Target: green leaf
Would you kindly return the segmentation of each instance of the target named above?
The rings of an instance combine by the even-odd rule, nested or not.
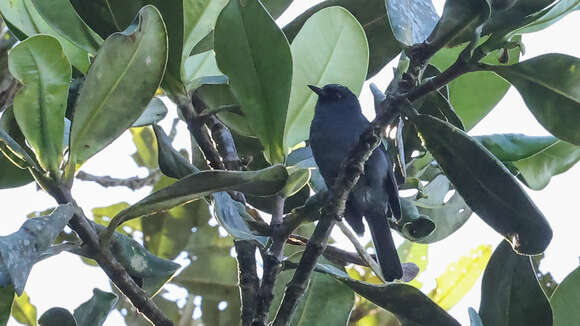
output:
[[[479,315],[476,310],[471,307],[469,307],[468,310],[468,312],[470,320],[470,326],[484,326],[482,321]]]
[[[541,17],[525,27],[525,29],[518,31],[524,33],[535,32],[546,28],[553,24],[568,14],[576,10],[580,10],[580,0],[560,0],[553,6]]]
[[[553,314],[553,325],[558,326],[573,325],[580,319],[580,313],[576,307],[575,303],[579,302],[580,298],[580,268],[577,268],[566,276],[559,286],[556,289],[550,299],[550,303]]]
[[[370,78],[380,71],[383,67],[401,52],[401,47],[395,38],[388,20],[385,5],[385,0],[326,0],[310,8],[284,27],[284,32],[291,42],[307,20],[317,12],[325,8],[333,6],[339,6],[344,8],[352,14],[364,29],[368,41],[369,51],[369,64],[366,79]]]
[[[30,298],[26,292],[24,292],[19,296],[15,296],[12,305],[12,316],[20,323],[31,326],[36,326],[37,310],[35,306],[30,302]]]
[[[218,69],[214,51],[210,50],[202,53],[196,54],[187,58],[184,63],[183,80],[185,84],[185,88],[188,92],[196,89],[202,85],[202,78],[209,76],[219,76],[224,74]]]
[[[141,222],[145,239],[144,243],[146,248],[154,254],[162,258],[170,259],[174,259],[186,248],[192,232],[192,228],[203,226],[212,217],[208,203],[204,200],[200,200],[181,206],[175,207],[167,211],[156,214],[143,219]]]
[[[31,0],[39,13],[52,28],[69,41],[80,48],[90,53],[95,54],[98,50],[104,40],[90,28],[77,14],[74,8],[68,0],[55,0],[51,1]]]
[[[28,184],[34,180],[30,174],[27,169],[22,169],[13,164],[14,163],[1,153],[0,154],[0,189],[5,189],[19,187]]]
[[[268,11],[273,18],[276,19],[287,9],[292,2],[294,0],[263,0],[262,2],[264,6]]]
[[[5,285],[0,287],[0,325],[6,326],[11,313],[11,310],[14,298],[14,288],[10,285]]]
[[[580,59],[562,54],[546,54],[509,66],[494,67],[493,71],[505,78],[517,88],[528,107],[540,124],[558,138],[580,146],[580,130],[577,123],[580,119],[580,90],[577,86],[580,82],[580,68],[576,69],[580,64]]]
[[[401,218],[397,223],[400,227],[399,232],[407,239],[417,242],[433,233],[436,228],[435,223],[430,218],[430,217],[420,213],[413,202],[406,198],[400,198],[402,215]]]
[[[147,6],[141,10],[135,22],[125,32],[113,34],[103,43],[81,89],[76,103],[74,120],[72,124],[70,152],[72,162],[82,163],[105,147],[135,122],[142,113],[158,88],[165,68],[167,57],[167,37],[163,21],[158,11],[152,6]]]
[[[59,307],[53,307],[48,310],[39,318],[39,322],[41,326],[78,326],[73,316],[67,309]]]
[[[393,33],[398,41],[407,46],[410,46],[415,44],[424,42],[433,30],[439,20],[439,17],[430,0],[385,0],[389,20]]]
[[[489,225],[511,242],[514,250],[521,254],[530,255],[538,254],[544,251],[552,237],[552,231],[546,219],[507,169],[485,148],[462,131],[449,124],[427,115],[417,115],[411,119],[419,131],[426,146],[457,190],[471,209]]]
[[[481,25],[490,17],[491,11],[489,0],[478,0],[472,1],[453,0],[446,1],[441,18],[429,36],[426,42],[433,53],[443,47],[453,43],[457,44],[463,42],[458,40],[467,34],[468,40],[472,39],[477,28]]]
[[[69,0],[81,18],[97,33],[104,39],[113,33],[124,30],[130,25],[139,9],[145,5],[144,1],[138,0],[123,1],[113,0],[97,0],[93,1],[73,0]]]
[[[74,209],[72,205],[61,205],[48,216],[40,217],[28,220],[24,223],[18,231],[9,235],[0,237],[0,256],[2,259],[2,264],[6,269],[16,293],[20,295],[23,293],[26,281],[33,265],[37,262],[40,257],[51,245],[59,234],[64,228],[74,213]],[[0,279],[4,279],[5,275],[0,275]]]
[[[412,286],[400,283],[380,284],[372,284],[356,280],[351,278],[344,272],[332,266],[324,264],[317,264],[317,271],[328,274],[332,276],[345,284],[361,296],[392,313],[400,320],[403,325],[416,326],[426,325],[455,326],[460,326],[458,322],[419,290]]]
[[[489,245],[481,245],[476,248],[470,250],[469,254],[462,256],[459,260],[454,262],[447,266],[446,270],[436,279],[437,285],[428,295],[432,300],[444,309],[448,311],[460,301],[472,288],[485,268],[492,253],[492,247]]]
[[[140,284],[142,289],[146,292],[149,297],[153,297],[163,286],[167,282],[171,279],[180,267],[180,265],[169,260],[158,257],[147,250],[135,240],[116,231],[111,239],[111,251],[115,258],[124,266],[128,273],[134,280]],[[106,227],[92,222],[98,233],[103,232]],[[92,253],[82,252],[78,253],[84,256],[93,259]]]
[[[288,198],[293,195],[299,191],[305,186],[306,186],[310,178],[311,172],[310,174],[310,169],[306,168],[302,168],[298,166],[289,166],[287,168],[289,176],[286,184],[280,192],[280,196],[285,197],[283,198]]]
[[[72,69],[58,41],[52,37],[45,34],[31,37],[20,43],[12,49],[8,58],[10,73],[23,84],[23,88],[14,97],[14,114],[20,128],[27,140],[34,150],[42,167],[52,173],[56,178],[63,155],[64,119]]]
[[[495,74],[490,72],[480,72],[467,73],[449,83],[449,100],[465,126],[466,130],[470,129],[478,122],[490,112],[506,93],[511,85]],[[465,46],[457,46],[459,47],[440,49],[429,62],[440,70],[445,70],[453,64]],[[497,65],[499,64],[498,59],[499,55],[498,51],[494,51],[484,58],[481,62]],[[509,50],[509,59],[508,64],[513,64],[518,62],[520,54],[520,48],[516,48]],[[516,41],[521,38],[519,36],[513,40]]]
[[[253,195],[262,196],[271,195],[278,192],[285,184],[288,176],[286,170],[283,166],[278,165],[258,171],[226,171],[220,170],[204,171],[186,176],[170,186],[157,191],[143,199],[119,214],[123,216],[127,219],[134,218],[162,211],[193,201],[200,199],[214,192],[228,190],[234,190]]]
[[[121,202],[105,207],[96,207],[92,209],[93,221],[104,226],[107,226],[114,216],[124,209],[128,208],[130,205],[126,202]],[[141,219],[136,219],[127,222],[117,231],[125,235],[131,236],[136,231],[142,231]]]
[[[187,159],[171,146],[171,141],[159,125],[153,125],[158,147],[158,164],[163,174],[176,179],[179,179],[188,175],[199,171],[196,167],[189,163]]]
[[[546,13],[550,11],[550,5],[558,0],[530,0],[524,1],[518,0],[511,7],[503,8],[498,8],[498,5],[503,1],[492,1],[492,5],[495,7],[493,14],[483,27],[483,34],[495,33],[502,36],[514,32],[520,33],[519,28],[541,18]]]
[[[64,52],[72,64],[80,71],[85,74],[88,69],[90,64],[89,60],[88,53],[70,42],[51,27],[43,18],[36,9],[32,0],[14,0],[10,1],[2,1],[0,4],[0,10],[6,22],[18,29],[15,33],[20,34],[22,40],[28,36],[33,36],[37,34],[47,34],[57,38],[62,47]]]
[[[363,29],[354,16],[342,7],[329,7],[319,11],[308,19],[294,39],[291,46],[293,61],[292,86],[285,124],[284,137],[284,147],[289,148],[309,138],[310,123],[314,115],[314,109],[318,97],[306,85],[316,85],[321,87],[327,84],[338,83],[348,87],[356,94],[360,93],[367,72],[369,51],[365,34]],[[330,26],[340,26],[340,28],[330,28]]]
[[[158,156],[157,149],[156,138],[153,131],[151,127],[140,127],[138,128],[131,128],[130,131],[133,137],[133,141],[137,149],[137,151],[131,155],[137,165],[141,167],[145,167],[150,170],[155,170],[158,166]]]
[[[264,247],[266,246],[268,239],[267,237],[258,235],[250,229],[248,222],[251,221],[256,221],[248,212],[245,205],[232,199],[227,192],[217,192],[213,194],[214,202],[213,208],[217,219],[225,230],[236,239],[251,240],[256,240]]]
[[[231,90],[239,101],[246,118],[252,121],[251,127],[264,146],[267,160],[272,163],[278,163],[283,162],[286,154],[283,144],[284,131],[292,78],[292,57],[288,41],[259,0],[232,0],[224,9],[218,19],[215,30],[215,45],[216,57],[219,68],[229,77]]]
[[[552,311],[548,301],[539,285],[532,267],[529,257],[518,255],[512,251],[507,241],[502,241],[493,254],[484,273],[482,284],[482,295],[479,313],[484,325],[504,326],[533,325],[552,326]]]
[[[0,152],[4,153],[8,159],[21,167],[26,167],[31,166],[40,170],[40,168],[34,159],[32,158],[33,154],[26,144],[24,136],[21,131],[14,115],[13,107],[11,105],[5,109],[0,121]]]
[[[349,287],[329,275],[321,273],[314,273],[304,293],[304,297],[298,304],[295,312],[291,320],[290,325],[295,326],[318,325],[322,326],[331,325],[346,325],[354,304],[354,294]],[[290,282],[294,274],[294,270],[285,270],[280,273],[276,280],[274,290],[274,297],[270,311],[270,319],[273,320],[276,312],[285,292],[287,284]],[[292,260],[296,262],[301,255],[299,256],[294,256]],[[321,261],[328,263],[323,257]],[[340,269],[343,273],[345,269]]]
[[[481,143],[513,171],[514,174],[525,184],[530,188],[534,190],[541,190],[547,186],[552,176],[560,174],[568,170],[580,160],[580,147],[560,140],[552,136],[542,137],[535,137],[518,134],[498,134],[496,135],[482,136],[476,137]]]
[[[103,324],[112,308],[114,307],[118,300],[117,295],[99,290],[96,287],[93,291],[93,297],[76,308],[73,315],[78,324],[84,326],[100,326]]]
[[[162,120],[167,114],[168,110],[163,101],[158,97],[154,97],[149,103],[139,118],[133,123],[131,127],[141,127],[157,123]]]

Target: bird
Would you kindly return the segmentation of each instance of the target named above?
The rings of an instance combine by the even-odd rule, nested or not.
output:
[[[379,145],[373,152],[365,164],[363,173],[352,190],[346,202],[345,219],[354,231],[360,236],[364,235],[365,228],[362,219],[364,217],[369,227],[381,271],[385,280],[391,282],[402,277],[402,266],[395,247],[389,225],[389,216],[393,216],[398,220],[401,215],[401,211],[398,193],[398,186],[393,171],[393,165],[384,147]],[[362,113],[360,104],[356,95],[346,87],[338,84],[328,84],[322,88],[311,85],[307,85],[318,97],[312,122],[310,128],[309,141],[313,157],[328,188],[331,189],[338,175],[342,161],[346,158],[352,148],[358,143],[360,135],[369,127],[370,123]]]

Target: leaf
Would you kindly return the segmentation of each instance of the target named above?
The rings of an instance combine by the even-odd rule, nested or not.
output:
[[[93,221],[104,226],[107,226],[114,216],[124,209],[128,208],[130,205],[126,202],[121,202],[105,207],[96,207],[92,209]],[[142,231],[141,219],[136,219],[127,222],[117,231],[125,235],[132,236],[135,231]]]
[[[401,219],[397,222],[397,226],[400,226],[399,230],[403,237],[416,242],[420,239],[424,238],[433,233],[436,228],[435,223],[427,216],[423,214],[420,214],[416,206],[409,200],[405,198],[400,198],[402,215]]]
[[[347,285],[358,294],[370,301],[394,314],[400,320],[403,325],[413,326],[432,325],[448,326],[447,325],[459,326],[460,324],[419,290],[412,286],[400,283],[393,283],[377,285],[355,280],[351,278],[344,272],[332,266],[318,263],[316,270],[330,275]]]
[[[117,295],[99,290],[96,287],[93,291],[93,297],[76,308],[73,314],[74,318],[79,325],[88,326],[102,326],[112,308],[114,307],[118,300]]]
[[[39,318],[39,322],[41,326],[78,326],[73,316],[67,309],[59,307],[53,307],[48,310]]]
[[[20,43],[11,50],[8,58],[10,71],[15,78],[24,85],[14,98],[14,114],[20,128],[29,143],[34,150],[42,167],[57,177],[63,156],[64,119],[71,71],[71,67],[59,43],[55,38],[45,35],[40,35],[31,37]]]
[[[489,72],[481,71],[465,74],[461,76],[449,83],[449,100],[456,113],[458,114],[467,130],[471,129],[478,122],[490,112],[503,97],[511,85],[495,74]],[[450,67],[458,57],[464,46],[460,46],[452,48],[445,48],[438,51],[429,62],[440,70],[444,70]],[[493,51],[481,61],[488,64],[499,65],[498,59],[499,55],[498,51]],[[520,55],[520,49],[517,47],[508,51],[509,55],[509,59],[508,64],[513,64],[518,62]],[[515,37],[514,41],[520,40],[520,37]]]
[[[78,15],[97,33],[104,39],[113,33],[123,30],[129,26],[133,20],[134,16],[145,3],[139,0],[123,1],[96,0],[94,1],[70,0]]]
[[[329,275],[321,273],[314,273],[304,293],[303,299],[299,302],[289,325],[294,326],[318,325],[322,326],[329,325],[346,325],[355,300],[354,294],[349,287]],[[283,298],[287,285],[291,280],[294,274],[294,270],[285,270],[280,273],[276,280],[274,288],[274,297],[272,301],[272,308],[270,310],[270,320],[274,319],[277,309]],[[292,260],[296,262],[300,256],[294,256]],[[322,257],[321,261],[331,264]],[[344,268],[339,270],[344,272]]]
[[[576,69],[580,64],[580,59],[562,54],[545,54],[514,65],[493,67],[494,71],[506,79],[518,89],[528,107],[540,124],[556,137],[576,145],[580,145],[580,131],[576,122],[580,120],[580,90],[577,86],[580,82],[580,69]]]
[[[518,134],[501,134],[497,135],[481,136],[475,139],[480,140],[482,144],[511,169],[517,178],[533,190],[541,190],[547,186],[552,176],[560,174],[568,170],[580,160],[580,147],[558,139],[552,136],[542,137],[535,137]]]
[[[12,305],[12,317],[20,323],[31,326],[36,326],[37,310],[35,306],[31,304],[30,299],[27,293],[23,292],[20,296],[15,296]]]
[[[394,36],[387,15],[385,7],[385,0],[327,0],[316,5],[307,10],[284,27],[284,32],[291,42],[307,20],[315,13],[325,8],[333,6],[339,6],[344,8],[352,14],[364,29],[368,41],[369,51],[369,64],[366,78],[368,79],[372,77],[377,73],[388,63],[401,52],[401,46]]]
[[[507,241],[502,241],[492,255],[484,274],[482,284],[482,295],[479,313],[484,325],[504,326],[531,325],[552,325],[552,311],[548,301],[538,283],[530,262],[530,258],[518,255],[512,251]]]
[[[467,36],[469,40],[474,39],[477,28],[483,24],[491,16],[490,0],[462,1],[464,0],[452,0],[446,1],[441,18],[427,39],[427,44],[433,53],[445,46],[462,43],[461,37]]]
[[[183,71],[183,80],[185,84],[185,88],[188,92],[196,89],[202,85],[202,77],[223,75],[223,73],[218,69],[214,51],[211,50],[191,56],[185,59]]]
[[[40,168],[36,162],[30,155],[34,156],[26,144],[24,137],[15,119],[12,106],[9,106],[4,112],[0,120],[0,151],[10,160],[16,165],[22,168],[25,167],[34,167],[40,170]]]
[[[95,54],[98,50],[104,40],[88,26],[77,14],[74,8],[69,1],[65,0],[41,1],[43,0],[32,0],[36,9],[45,21],[56,31],[70,42],[88,52]]]
[[[576,10],[580,9],[580,0],[560,0],[553,6],[541,17],[525,27],[524,29],[518,32],[526,32],[524,33],[535,32],[544,29],[548,27],[562,18],[568,14]]]
[[[74,213],[73,205],[68,205],[62,205],[57,208],[48,216],[40,217],[28,220],[24,223],[18,231],[9,235],[0,237],[0,256],[2,259],[2,266],[5,266],[15,291],[18,295],[22,295],[26,281],[34,263],[36,263],[43,252],[49,248],[59,234],[64,228]],[[0,279],[5,277],[3,274]]]
[[[131,155],[136,164],[141,167],[145,167],[150,170],[158,169],[158,156],[157,149],[156,138],[153,131],[151,127],[141,127],[137,128],[131,128],[130,131],[133,137],[133,141],[137,149],[137,151]]]
[[[240,191],[244,193],[260,196],[264,196],[273,194],[279,191],[285,184],[288,176],[286,170],[283,166],[277,165],[258,171],[228,171],[218,170],[204,171],[186,176],[170,186],[157,191],[143,199],[119,214],[125,217],[125,219],[134,218],[162,211],[193,201],[200,199],[214,192],[228,190]]]
[[[321,87],[327,84],[338,83],[346,86],[356,94],[360,93],[367,71],[369,54],[367,41],[362,27],[353,15],[343,8],[339,7],[330,7],[321,10],[310,17],[303,26],[292,42],[291,48],[293,59],[292,85],[284,131],[284,147],[290,148],[304,140],[308,140],[310,124],[314,115],[314,109],[318,96],[309,89],[306,85],[316,85]],[[328,28],[331,26],[340,26],[340,28]]]
[[[306,168],[302,168],[297,166],[289,166],[287,168],[289,176],[286,184],[279,194],[284,198],[288,198],[295,194],[299,191],[305,186],[306,186],[311,176],[310,169]]]
[[[468,310],[468,312],[470,320],[470,326],[484,326],[482,320],[476,310],[471,307],[469,307]]]
[[[470,208],[489,225],[511,242],[514,250],[521,254],[532,255],[541,253],[548,245],[552,237],[552,231],[545,218],[507,169],[480,144],[472,139],[462,131],[447,123],[426,115],[417,115],[411,119],[419,131],[422,139],[433,156]]]
[[[389,20],[393,33],[398,41],[407,46],[410,46],[415,44],[424,42],[433,30],[439,20],[439,17],[431,1],[427,0],[385,0]]]
[[[550,303],[553,314],[553,325],[556,326],[573,325],[580,319],[580,314],[575,305],[580,299],[580,291],[578,290],[580,287],[580,268],[577,268],[569,274],[568,274],[556,289],[550,299]]]
[[[6,326],[11,313],[11,310],[14,298],[14,288],[10,285],[0,286],[0,325]]]
[[[230,196],[227,192],[217,192],[213,194],[214,202],[213,208],[217,219],[225,230],[236,239],[251,240],[257,240],[264,248],[268,241],[268,237],[258,235],[253,231],[251,229],[248,224],[249,221],[254,221],[254,218],[247,212],[245,205],[234,200]]]
[[[292,57],[289,44],[281,30],[277,26],[269,14],[258,0],[232,0],[221,13],[216,24],[214,42],[218,67],[230,78],[230,88],[242,106],[242,110],[246,116],[252,123],[251,127],[264,146],[267,160],[272,163],[279,163],[284,161],[285,151],[283,144],[284,131],[292,78]]]
[[[483,34],[488,34],[490,33],[497,34],[501,37],[514,33],[520,33],[520,28],[533,22],[540,18],[545,14],[550,11],[550,5],[557,0],[529,0],[527,1],[512,1],[512,7],[508,6],[507,8],[498,8],[501,1],[492,1],[492,5],[495,7],[492,16],[485,24],[483,27]],[[503,2],[507,4],[509,2]]]
[[[424,244],[413,242],[406,240],[397,248],[397,252],[402,263],[414,263],[418,267],[419,271],[415,277],[409,284],[419,289],[422,287],[422,283],[417,280],[418,275],[422,272],[426,270],[428,262],[428,246]]]
[[[449,310],[455,306],[472,288],[481,275],[487,264],[492,252],[492,247],[488,245],[481,245],[476,248],[470,250],[469,254],[461,257],[458,261],[454,262],[447,266],[445,272],[436,279],[437,284],[435,288],[429,293],[429,297],[436,303],[444,309]]]
[[[199,171],[196,167],[189,163],[187,159],[171,146],[171,141],[164,132],[158,125],[153,125],[158,147],[158,164],[163,174],[176,179],[179,179],[188,175]]]
[[[0,4],[0,12],[2,12],[3,18],[7,22],[13,27],[17,29],[16,32],[22,40],[28,36],[33,36],[37,34],[47,34],[57,38],[62,47],[64,52],[74,67],[85,74],[90,64],[87,52],[73,44],[63,37],[48,24],[38,12],[33,4],[32,0],[12,0],[10,1],[2,1]]]
[[[5,156],[0,152],[0,189],[5,189],[19,187],[31,183],[34,179],[26,169],[21,169],[15,165]]]
[[[167,42],[166,33],[163,21],[158,11],[153,6],[147,6],[141,10],[136,21],[136,25],[131,25],[125,32],[113,34],[106,39],[88,73],[76,103],[74,120],[72,124],[70,149],[71,161],[81,163],[85,161],[110,143],[137,120],[153,96],[159,85],[164,71],[167,58]],[[135,80],[141,81],[136,84]]]
[[[167,114],[168,110],[163,101],[158,97],[154,97],[149,103],[139,118],[133,123],[131,127],[141,127],[157,123],[162,120]]]

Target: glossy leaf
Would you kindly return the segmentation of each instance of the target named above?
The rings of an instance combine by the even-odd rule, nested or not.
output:
[[[196,167],[189,163],[187,159],[172,147],[170,139],[158,125],[154,125],[153,128],[156,137],[158,148],[158,164],[163,174],[176,179],[179,179],[188,175],[199,171]]]
[[[286,184],[279,194],[283,197],[287,199],[299,191],[305,186],[306,186],[309,181],[310,177],[310,170],[307,168],[303,168],[296,166],[290,166],[287,168],[289,176]]]
[[[21,40],[29,36],[33,36],[37,34],[47,34],[57,38],[70,62],[81,72],[86,73],[90,64],[87,52],[73,44],[63,37],[48,24],[39,13],[31,0],[13,0],[11,1],[4,1],[0,2],[0,11],[5,19],[12,28],[16,28],[15,33],[20,34]]]
[[[97,1],[69,0],[80,17],[96,32],[104,39],[113,33],[121,31],[127,28],[131,23],[136,14],[145,3],[139,0],[125,1],[95,0]]]
[[[544,29],[548,27],[562,18],[568,14],[576,10],[580,9],[580,0],[560,0],[553,6],[541,17],[525,27],[525,28],[519,32],[533,32],[538,31]]]
[[[149,103],[139,118],[133,123],[131,127],[141,127],[157,123],[163,119],[167,114],[168,110],[163,101],[158,97],[154,97]]]
[[[488,114],[503,97],[511,85],[494,73],[480,71],[466,74],[461,76],[449,83],[449,100],[456,113],[458,114],[467,130],[471,129],[475,124]],[[465,46],[459,46],[452,48],[445,48],[438,51],[429,62],[440,70],[445,70],[454,63]],[[519,48],[508,50],[509,54],[509,59],[508,64],[513,64],[518,62],[520,54]],[[494,51],[481,61],[488,64],[498,65],[498,51]],[[514,41],[520,40],[518,36]]]
[[[258,171],[226,171],[220,170],[204,171],[186,176],[170,186],[162,189],[153,193],[122,212],[119,214],[128,219],[147,215],[166,210],[193,201],[200,199],[214,192],[228,190],[240,191],[249,194],[260,196],[272,195],[280,190],[285,184],[288,176],[285,168],[281,166],[278,165]]]
[[[11,310],[14,298],[14,290],[11,285],[4,285],[0,287],[0,325],[6,326],[11,313]]]
[[[418,115],[411,119],[419,131],[426,146],[457,190],[473,211],[489,225],[511,242],[515,251],[521,254],[532,255],[543,252],[552,238],[552,231],[546,219],[503,164],[499,161],[480,144],[458,129],[447,123],[426,115]]]
[[[580,268],[577,268],[567,275],[550,298],[550,304],[552,308],[553,316],[553,325],[556,326],[572,325],[578,321],[580,317],[580,313],[576,307],[575,303],[577,303],[580,298]]]
[[[389,21],[394,34],[397,40],[406,46],[410,46],[425,41],[439,20],[439,17],[430,0],[385,0]]]
[[[217,192],[213,194],[214,202],[213,208],[217,219],[225,230],[236,239],[251,240],[255,240],[265,247],[269,238],[263,236],[257,235],[254,231],[250,229],[248,222],[250,221],[254,221],[254,219],[248,212],[245,205],[234,200],[230,196],[227,192]]]
[[[436,303],[444,309],[449,310],[459,302],[472,288],[484,270],[492,253],[492,247],[488,245],[481,245],[476,248],[471,250],[468,255],[462,256],[459,260],[448,265],[444,273],[437,277],[436,281],[437,283],[436,287],[429,293],[429,297]]]
[[[6,157],[0,152],[0,189],[5,189],[19,187],[28,184],[34,180],[30,173],[25,169],[21,169],[15,165]]]
[[[354,294],[349,287],[329,275],[322,273],[314,273],[304,293],[304,299],[299,302],[289,325],[294,326],[318,325],[322,326],[339,325],[346,325],[355,299]],[[274,288],[274,297],[270,311],[270,319],[273,320],[283,296],[287,285],[291,280],[294,274],[295,269],[290,269],[281,272],[277,278]],[[328,263],[325,259],[321,259],[321,261]],[[293,257],[295,262],[297,257]]]
[[[211,76],[219,76],[224,74],[218,69],[214,51],[210,50],[202,53],[196,54],[185,59],[183,71],[183,80],[187,91],[193,91],[202,85],[202,77]]]
[[[307,20],[317,12],[327,7],[338,6],[342,7],[349,11],[363,27],[368,41],[369,51],[369,64],[366,79],[370,78],[377,73],[401,51],[401,46],[394,36],[390,26],[385,7],[385,0],[326,0],[310,8],[284,27],[284,32],[291,42]]]
[[[482,284],[482,295],[479,313],[484,325],[510,326],[525,325],[552,325],[552,311],[548,301],[539,285],[528,257],[518,255],[512,251],[507,241],[502,241],[493,254],[484,273]]]
[[[74,208],[70,205],[61,205],[48,216],[40,217],[28,220],[24,223],[18,231],[9,235],[0,237],[0,256],[16,292],[19,296],[23,293],[25,284],[33,265],[37,261],[44,251],[48,249],[58,235],[64,228],[74,213]],[[4,279],[5,275],[2,275],[0,279]]]
[[[546,187],[553,176],[560,174],[568,170],[580,160],[580,147],[558,139],[552,136],[542,137],[535,137],[518,134],[501,134],[476,137],[489,150],[505,164],[507,165],[518,178],[521,181],[533,190],[540,190]]]
[[[88,73],[77,100],[74,120],[72,125],[70,151],[71,161],[82,163],[102,149],[116,138],[136,121],[142,113],[153,96],[159,85],[164,71],[167,58],[167,38],[163,21],[158,11],[153,6],[147,6],[141,10],[136,21],[137,25],[130,26],[125,32],[113,34],[105,41]],[[141,81],[136,84],[135,80]]]
[[[57,40],[51,36],[43,35],[31,37],[15,46],[11,51],[9,57],[9,68],[13,76],[23,84],[23,88],[14,96],[14,114],[19,126],[27,141],[33,148],[42,167],[57,176],[59,167],[63,157],[64,120],[70,78],[72,72],[70,64]]]
[[[394,314],[400,320],[403,325],[416,326],[426,325],[459,326],[458,322],[419,290],[412,286],[400,283],[380,284],[372,284],[355,280],[351,278],[344,272],[332,266],[321,264],[317,264],[317,271],[329,274],[345,284],[358,294],[370,301]],[[417,312],[419,308],[420,306],[420,313]]]
[[[283,145],[284,129],[292,79],[292,57],[289,44],[281,30],[277,26],[269,14],[258,0],[233,0],[227,5],[219,16],[215,31],[215,45],[216,57],[219,68],[229,77],[231,90],[240,102],[243,112],[252,123],[251,127],[264,146],[266,158],[272,163],[284,162],[285,152]],[[267,48],[263,48],[264,44],[268,44]]]
[[[308,19],[294,39],[291,46],[293,61],[292,83],[284,133],[284,143],[286,148],[290,148],[302,141],[307,140],[309,136],[310,123],[314,115],[314,110],[318,97],[307,85],[315,85],[321,87],[327,84],[339,83],[346,86],[356,94],[360,93],[367,72],[369,51],[364,30],[353,15],[343,8],[339,7],[329,7],[319,11]],[[339,28],[329,28],[329,26],[342,26]]]
[[[95,54],[98,50],[104,40],[86,24],[77,14],[71,3],[67,0],[54,0],[50,1],[32,0],[36,9],[48,24],[56,31],[72,43],[86,51]]]
[[[493,14],[483,27],[483,34],[487,34],[492,33],[497,34],[501,37],[511,34],[513,32],[520,33],[519,28],[541,18],[545,14],[550,11],[550,5],[558,0],[534,0],[520,1],[512,2],[512,6],[508,6],[505,8],[498,8],[501,1],[491,1],[494,8]],[[509,4],[509,2],[505,2],[504,3]]]
[[[117,295],[99,290],[96,287],[93,291],[93,297],[75,309],[73,315],[79,325],[93,326],[102,326],[112,308],[114,307],[118,300]]]
[[[443,47],[455,42],[461,43],[458,39],[468,34],[468,40],[474,39],[476,29],[486,21],[490,17],[491,11],[489,0],[478,0],[472,1],[453,0],[446,1],[441,18],[426,41],[429,47],[436,51]]]
[[[14,301],[12,304],[12,317],[20,323],[31,326],[36,326],[37,309],[31,302],[30,298],[25,291],[22,295],[14,297]]]
[[[515,65],[495,67],[494,71],[506,79],[518,89],[528,107],[540,124],[558,138],[580,146],[580,130],[576,122],[580,120],[580,90],[577,86],[580,82],[580,69],[576,69],[580,64],[580,59],[562,54],[546,54],[528,60]]]
[[[39,319],[40,326],[78,326],[73,316],[67,309],[59,307],[53,307],[42,314]]]

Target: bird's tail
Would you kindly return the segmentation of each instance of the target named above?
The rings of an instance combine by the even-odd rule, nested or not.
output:
[[[396,250],[386,216],[368,216],[366,219],[370,229],[375,250],[384,279],[390,282],[396,279],[400,279],[403,273],[401,263]]]

